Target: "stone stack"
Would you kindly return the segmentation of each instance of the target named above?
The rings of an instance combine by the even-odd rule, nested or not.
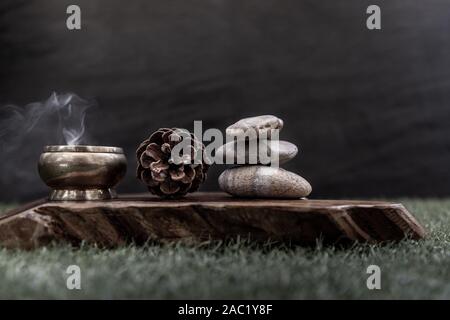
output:
[[[256,156],[257,164],[249,164],[249,143],[245,143],[245,159],[244,163],[224,171],[219,178],[219,185],[222,190],[234,196],[241,197],[270,198],[302,198],[308,196],[312,190],[311,186],[307,180],[300,176],[270,163],[260,163],[259,153]],[[283,126],[283,121],[275,116],[269,115],[260,116],[243,119],[228,127],[226,131],[227,135],[236,136],[245,133],[250,129],[257,133],[255,139],[258,139],[259,146],[266,146],[270,154],[278,157],[278,164],[284,164],[291,160],[297,155],[298,151],[297,147],[290,142],[274,140],[270,133],[272,129],[282,130]],[[220,147],[216,153],[216,159],[221,158],[225,159],[230,152],[233,157],[236,164],[238,157],[237,148],[237,141],[232,141]]]

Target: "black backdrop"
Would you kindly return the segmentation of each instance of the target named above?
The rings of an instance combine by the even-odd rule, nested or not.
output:
[[[149,133],[160,127],[174,126],[192,128],[193,120],[204,120],[204,127],[224,128],[241,117],[273,113],[286,121],[281,137],[300,146],[300,155],[285,167],[306,177],[313,186],[313,197],[438,196],[450,194],[450,104],[450,2],[446,0],[376,1],[382,11],[382,31],[368,31],[365,26],[367,1],[265,0],[181,0],[159,1],[80,0],[72,1],[50,0],[1,0],[0,5],[0,104],[12,103],[20,105],[47,98],[52,91],[73,91],[81,96],[96,99],[100,107],[90,110],[87,120],[89,132],[95,144],[123,146],[129,156],[129,174],[118,190],[125,192],[144,191],[143,187],[134,178],[134,149]],[[46,188],[37,177],[36,163],[43,142],[32,135],[20,148],[20,158],[4,157],[0,166],[0,201],[27,200],[45,194]],[[82,9],[82,31],[68,31],[65,24],[66,6],[77,3]],[[217,190],[217,177],[224,167],[214,166],[203,190]]]

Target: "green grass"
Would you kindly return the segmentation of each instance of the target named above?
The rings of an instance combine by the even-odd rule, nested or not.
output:
[[[76,250],[64,246],[45,248],[29,252],[4,250],[0,249],[0,298],[116,298],[241,299],[390,299],[450,299],[450,200],[404,200],[402,201],[425,226],[430,233],[428,239],[421,241],[404,240],[400,243],[381,246],[359,245],[345,249],[318,246],[314,248],[299,248],[291,249],[268,245],[255,246],[244,241],[225,244],[209,243],[195,247],[184,245],[154,245],[143,248],[129,247],[112,250],[103,250],[86,247]],[[73,264],[80,265],[82,274],[82,289],[71,291],[66,288],[66,267]],[[371,263],[381,267],[381,290],[368,290],[366,286],[366,269]]]

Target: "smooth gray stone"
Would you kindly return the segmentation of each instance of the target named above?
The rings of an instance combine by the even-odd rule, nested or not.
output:
[[[227,164],[235,164],[240,165],[247,164],[269,164],[272,162],[264,163],[267,159],[260,159],[258,147],[256,149],[256,143],[259,143],[260,148],[270,155],[270,158],[278,156],[278,160],[279,164],[287,163],[297,155],[298,149],[296,145],[286,141],[281,141],[262,140],[256,141],[254,145],[252,140],[245,145],[245,155],[241,156],[243,163],[238,163],[238,156],[237,141],[228,142],[217,149],[215,155],[216,163],[222,163],[217,161],[219,160]],[[226,163],[227,159],[227,155],[233,158],[234,163]],[[258,161],[255,163],[250,162],[254,160]]]
[[[243,197],[272,198],[300,198],[308,196],[311,192],[312,188],[308,181],[296,174],[283,169],[266,166],[256,166],[245,166],[228,169],[223,172],[218,179],[220,188],[224,191],[234,196]]]
[[[270,135],[270,129],[276,129],[281,130],[283,127],[283,121],[275,116],[271,115],[263,115],[254,117],[244,118],[233,124],[226,129],[226,134],[233,136],[239,136],[246,133],[250,129],[255,130],[256,136],[265,136]]]

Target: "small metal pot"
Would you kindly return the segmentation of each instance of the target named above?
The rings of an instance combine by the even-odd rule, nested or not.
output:
[[[127,163],[126,158],[121,148],[113,147],[72,145],[64,146],[46,146],[40,157],[38,168],[41,179],[53,190],[48,198],[51,200],[58,200],[62,201],[71,200],[102,200],[116,198],[116,193],[114,188],[124,176],[126,172]]]

